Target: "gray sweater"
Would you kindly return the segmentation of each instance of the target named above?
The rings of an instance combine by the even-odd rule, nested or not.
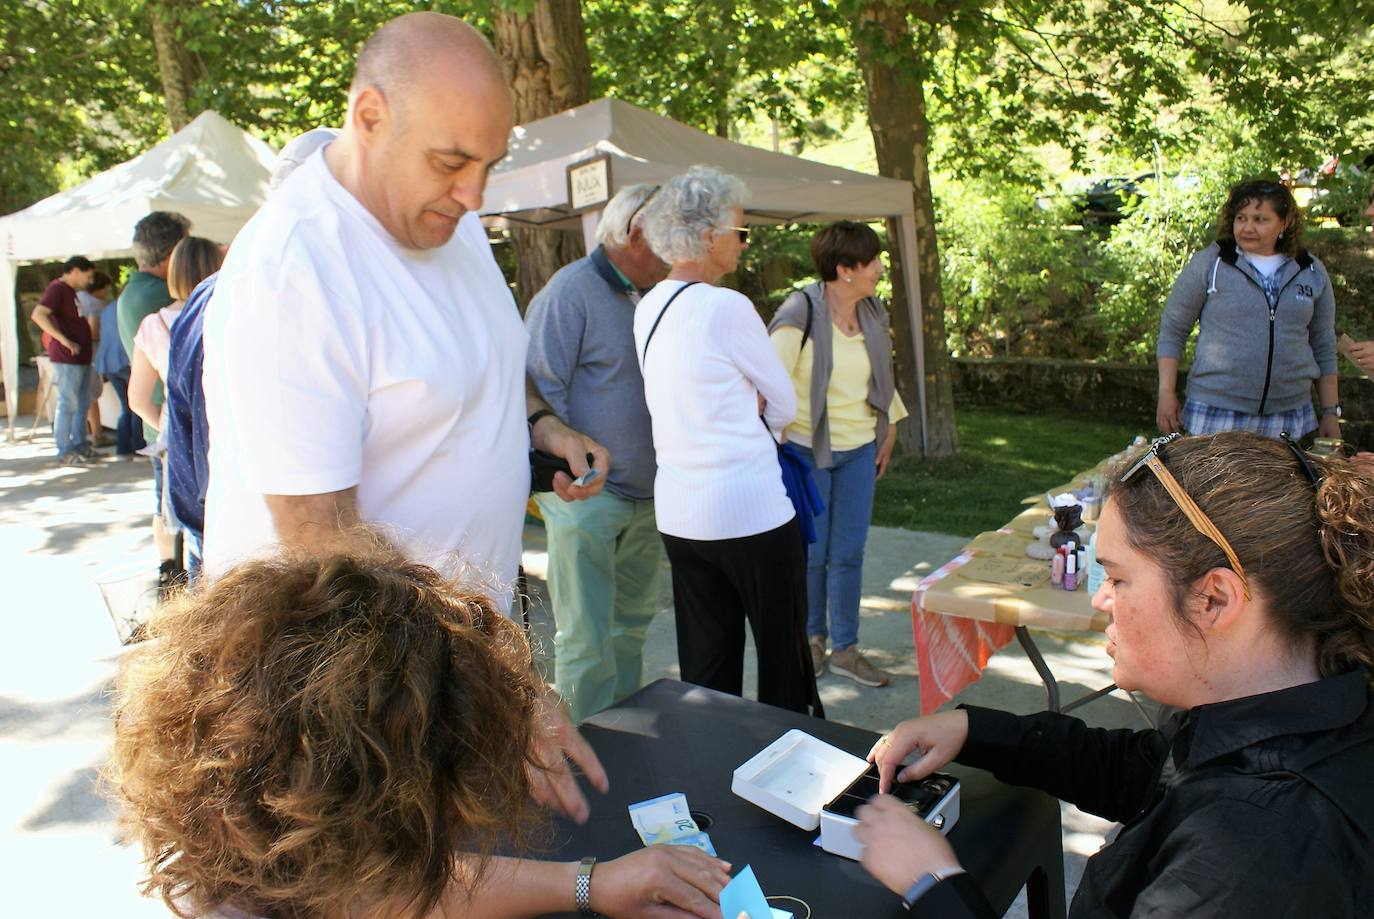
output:
[[[1269,414],[1294,410],[1312,401],[1311,383],[1320,376],[1337,373],[1334,322],[1334,300],[1328,275],[1320,262],[1304,251],[1278,268],[1277,283],[1280,292],[1271,309],[1257,270],[1237,250],[1233,240],[1222,240],[1195,254],[1178,278],[1163,310],[1156,354],[1160,358],[1182,358],[1187,338],[1196,324],[1200,326],[1195,355],[1187,380],[1187,398],[1210,406],[1251,414]]]
[[[591,254],[560,269],[531,301],[525,314],[529,337],[526,367],[541,393],[560,418],[609,449],[612,460],[605,489],[621,497],[639,500],[652,498],[656,467],[651,424],[632,334],[635,303],[625,282],[618,277],[600,247]]]

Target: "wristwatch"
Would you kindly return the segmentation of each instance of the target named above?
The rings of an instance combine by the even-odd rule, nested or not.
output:
[[[1342,404],[1338,403],[1330,406],[1322,406],[1322,416],[1332,415],[1339,419],[1343,416]]]
[[[909,911],[918,900],[931,889],[948,878],[964,872],[962,868],[957,868],[952,870],[941,872],[930,872],[917,879],[908,889],[903,897],[903,907]]]
[[[527,421],[528,430],[531,434],[538,421],[547,416],[553,417],[557,417],[554,411],[546,408],[538,410],[528,416]]]
[[[581,860],[575,882],[575,905],[580,916],[589,917],[595,917],[601,915],[591,909],[590,900],[591,874],[597,859],[593,856],[587,856]]]

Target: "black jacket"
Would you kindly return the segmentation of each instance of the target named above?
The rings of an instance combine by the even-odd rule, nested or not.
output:
[[[1163,731],[1091,730],[1079,719],[1047,713],[1023,717],[969,706],[969,738],[957,761],[991,771],[1004,782],[1040,788],[1084,810],[1124,824],[1116,840],[1089,859],[1069,913],[1071,919],[1106,917],[1374,917],[1374,706],[1365,669],[1294,688],[1195,708],[1174,717]],[[951,915],[991,915],[971,884],[944,883],[929,893]]]

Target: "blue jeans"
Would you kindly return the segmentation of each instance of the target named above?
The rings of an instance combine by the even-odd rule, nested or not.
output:
[[[57,396],[57,403],[54,421],[54,436],[59,458],[73,451],[81,451],[87,444],[86,419],[91,400],[90,375],[92,371],[89,364],[69,364],[53,362],[51,366],[53,381]]]
[[[832,650],[844,650],[857,645],[864,550],[872,511],[876,478],[876,441],[861,447],[832,453],[832,466],[829,470],[816,467],[812,450],[797,445],[812,469],[816,484],[825,505],[825,511],[814,519],[818,538],[808,549],[807,579],[808,597],[807,636],[830,637]],[[829,629],[827,625],[827,606],[829,613]]]
[[[142,432],[142,421],[129,407],[127,390],[130,378],[130,368],[125,368],[117,373],[107,375],[108,379],[119,399],[121,410],[116,427],[116,453],[121,456],[135,453],[146,445]]]

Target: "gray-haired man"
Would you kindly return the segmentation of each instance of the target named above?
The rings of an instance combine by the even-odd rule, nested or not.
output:
[[[568,702],[576,722],[637,690],[642,682],[642,648],[657,605],[662,549],[654,515],[653,486],[656,469],[651,427],[633,342],[633,316],[641,292],[664,278],[667,269],[645,242],[639,223],[644,204],[655,186],[639,185],[623,189],[606,206],[597,232],[599,245],[590,255],[562,268],[531,301],[525,318],[530,337],[526,369],[555,413],[570,426],[607,447],[615,460],[603,493],[580,502],[566,502],[551,494],[536,496],[547,530],[549,560],[548,579],[555,621],[556,688]]]

